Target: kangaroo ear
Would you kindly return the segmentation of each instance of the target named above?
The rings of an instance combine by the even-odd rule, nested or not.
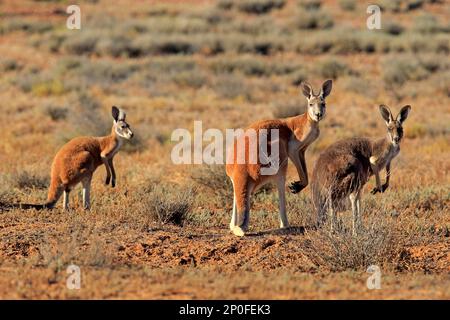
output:
[[[388,106],[384,105],[380,105],[379,108],[381,115],[387,124],[394,120],[393,119],[392,114]]]
[[[322,85],[321,94],[323,98],[326,98],[330,93],[332,89],[332,80],[326,80]]]
[[[126,113],[121,109],[119,109],[119,118],[118,116],[119,121],[125,121],[126,117]]]
[[[311,85],[308,83],[303,81],[300,85],[302,92],[305,97],[310,98],[312,96],[313,92]]]
[[[119,110],[116,106],[112,106],[112,115],[113,119],[117,122],[119,118],[120,111]]]
[[[403,123],[407,118],[411,109],[411,106],[409,105],[407,105],[403,107],[399,113],[396,119],[398,121],[401,123]]]

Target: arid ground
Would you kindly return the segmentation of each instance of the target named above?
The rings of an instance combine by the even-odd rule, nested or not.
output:
[[[77,135],[108,135],[112,124],[111,105],[123,107],[136,136],[116,155],[117,187],[104,186],[105,169],[101,166],[94,176],[91,211],[81,209],[81,188],[72,191],[70,211],[62,211],[60,202],[54,210],[4,210],[0,212],[0,298],[17,299],[71,298],[220,299],[450,299],[450,6],[447,0],[374,0],[381,8],[382,30],[367,30],[367,2],[351,0],[133,1],[78,1],[82,17],[81,30],[66,29],[68,1],[20,1],[4,0],[0,2],[0,203],[44,203],[54,155],[63,144]],[[287,194],[288,215],[292,228],[279,231],[277,190],[269,186],[253,197],[249,235],[240,239],[228,233],[232,202],[232,188],[222,165],[173,165],[171,158],[173,129],[185,128],[192,132],[195,121],[202,121],[204,128],[244,128],[254,121],[292,116],[304,112],[306,101],[299,91],[299,83],[306,79],[317,89],[328,78],[334,79],[332,92],[327,101],[327,117],[320,122],[321,134],[306,153],[309,174],[320,151],[339,139],[355,136],[383,137],[387,129],[378,111],[378,104],[388,104],[395,113],[407,103],[413,108],[404,125],[405,134],[399,155],[393,162],[390,188],[383,194],[371,195],[373,177],[366,186],[362,201],[364,232],[353,238],[349,210],[340,213],[340,230],[334,234],[315,228],[309,186],[299,194]],[[66,286],[68,266],[74,264],[81,269],[81,288],[73,291]],[[369,265],[380,267],[381,289],[369,289],[366,284]],[[294,166],[289,163],[288,182],[298,180]]]

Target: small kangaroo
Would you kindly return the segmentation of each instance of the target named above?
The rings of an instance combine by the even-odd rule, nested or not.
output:
[[[279,135],[278,141],[272,141],[268,136],[267,145],[268,150],[272,142],[279,144],[279,166],[276,174],[262,176],[261,171],[264,166],[258,158],[253,164],[249,160],[251,153],[249,146],[251,145],[248,140],[243,144],[245,156],[244,164],[237,161],[238,137],[234,142],[234,157],[230,162],[227,158],[226,172],[232,182],[234,191],[232,216],[229,229],[237,236],[244,236],[249,224],[250,204],[251,194],[259,188],[272,181],[276,182],[279,198],[279,204],[280,224],[281,228],[287,228],[289,225],[286,213],[285,194],[285,185],[288,157],[294,163],[300,180],[289,184],[291,193],[298,193],[308,185],[308,178],[305,157],[306,148],[319,137],[319,121],[324,118],[326,110],[325,98],[330,94],[332,87],[332,80],[327,80],[323,84],[319,93],[315,95],[310,84],[303,82],[301,86],[302,92],[308,101],[307,112],[297,116],[281,119],[260,121],[251,125],[246,130],[252,129],[257,132],[257,138],[261,129],[269,130],[277,128]],[[259,139],[255,145],[261,146]]]
[[[335,230],[335,211],[339,204],[345,197],[349,196],[352,208],[353,220],[352,231],[355,236],[360,226],[360,204],[361,190],[372,175],[376,177],[376,187],[370,192],[373,194],[385,192],[389,186],[391,162],[400,152],[400,143],[403,136],[403,123],[407,118],[411,109],[409,105],[404,106],[395,119],[388,106],[380,105],[379,110],[387,126],[387,137],[376,140],[372,140],[365,138],[352,138],[336,142],[323,151],[316,162],[313,171],[311,185],[313,196],[313,203],[318,215],[318,226],[325,220],[327,210],[331,220],[331,231]],[[386,167],[386,181],[382,186],[379,174]]]
[[[83,205],[85,209],[90,209],[90,191],[92,176],[95,171],[101,164],[105,165],[107,174],[105,184],[115,187],[116,181],[116,175],[113,163],[113,159],[122,145],[124,140],[129,140],[133,137],[133,133],[128,123],[125,121],[126,115],[124,111],[114,106],[112,108],[112,116],[114,120],[110,135],[102,137],[78,137],[71,140],[62,147],[57,153],[53,161],[51,169],[51,180],[46,204],[14,204],[6,207],[12,208],[31,209],[29,208],[42,209],[47,208],[52,209],[63,193],[63,207],[67,211],[69,202],[69,193],[78,183],[82,182],[83,192]]]

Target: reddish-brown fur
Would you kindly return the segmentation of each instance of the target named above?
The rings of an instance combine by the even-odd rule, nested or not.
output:
[[[352,204],[353,222],[353,233],[356,234],[360,221],[360,198],[362,189],[371,176],[375,174],[376,182],[376,187],[372,190],[372,194],[385,192],[389,185],[391,160],[400,152],[399,144],[403,135],[402,123],[406,120],[410,110],[409,105],[402,108],[398,116],[394,119],[388,107],[381,105],[380,112],[387,125],[388,135],[384,138],[376,140],[364,138],[352,138],[339,141],[331,145],[320,154],[313,171],[311,187],[313,196],[313,203],[317,212],[318,224],[322,223],[326,218],[328,212],[330,216],[331,229],[333,230],[335,222],[335,210],[339,209],[341,202],[345,197],[349,196]],[[386,168],[386,182],[382,185],[378,172]]]
[[[233,213],[230,228],[236,235],[242,236],[247,229],[249,221],[250,199],[251,194],[260,187],[271,181],[275,181],[277,185],[280,205],[280,227],[288,227],[288,222],[285,210],[285,183],[288,159],[292,160],[297,169],[300,180],[290,184],[291,191],[295,193],[299,192],[308,185],[308,180],[305,157],[305,152],[309,145],[318,137],[320,132],[318,122],[325,113],[325,105],[324,98],[331,92],[331,81],[326,81],[323,85],[319,95],[314,95],[311,86],[303,83],[303,91],[309,102],[308,111],[301,115],[284,119],[266,120],[254,123],[245,130],[253,129],[256,133],[256,146],[260,146],[259,133],[264,128],[268,134],[267,143],[267,154],[271,155],[270,143],[275,142],[270,134],[270,130],[278,129],[279,161],[279,168],[275,174],[267,175],[261,175],[261,169],[268,166],[261,163],[259,156],[260,148],[256,147],[256,162],[251,163],[250,158],[251,154],[250,139],[246,134],[234,140],[234,151],[232,159],[227,159],[226,171],[233,183],[234,195]],[[238,163],[238,141],[244,148],[245,159],[244,163]],[[312,119],[312,114],[316,119]]]
[[[129,126],[125,121],[126,114],[113,105],[112,114],[114,121],[110,135],[102,137],[78,137],[73,139],[64,145],[57,153],[54,158],[51,168],[51,179],[46,204],[33,204],[3,205],[4,208],[13,208],[17,207],[23,209],[36,208],[34,209],[53,208],[63,193],[64,195],[64,209],[68,208],[69,193],[77,183],[82,183],[83,187],[83,204],[84,208],[89,209],[90,205],[90,186],[93,174],[100,165],[104,164],[107,172],[106,182],[107,186],[111,181],[111,187],[115,186],[116,175],[113,163],[113,158],[118,151],[124,139],[131,139],[133,134]]]
[[[69,192],[72,188],[84,179],[90,179],[97,168],[104,163],[102,162],[101,155],[109,155],[119,147],[119,140],[113,128],[111,134],[103,137],[78,137],[71,140],[62,147],[56,154],[51,167],[51,181],[47,199],[47,205],[50,206],[54,205],[62,195],[63,191]]]

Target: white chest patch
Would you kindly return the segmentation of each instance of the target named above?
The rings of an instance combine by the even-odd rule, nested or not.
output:
[[[120,139],[117,139],[117,142],[114,148],[107,154],[103,154],[103,152],[101,156],[104,157],[106,156],[109,159],[113,158],[117,153],[121,147],[123,143],[124,142]]]
[[[121,147],[123,143],[122,139],[118,139],[118,142],[115,147],[111,153],[111,157],[115,155],[119,150]]]
[[[372,165],[376,165],[379,169],[384,168],[386,164],[390,162],[393,158],[397,156],[400,150],[399,147],[394,147],[380,156],[372,156],[368,159]]]

